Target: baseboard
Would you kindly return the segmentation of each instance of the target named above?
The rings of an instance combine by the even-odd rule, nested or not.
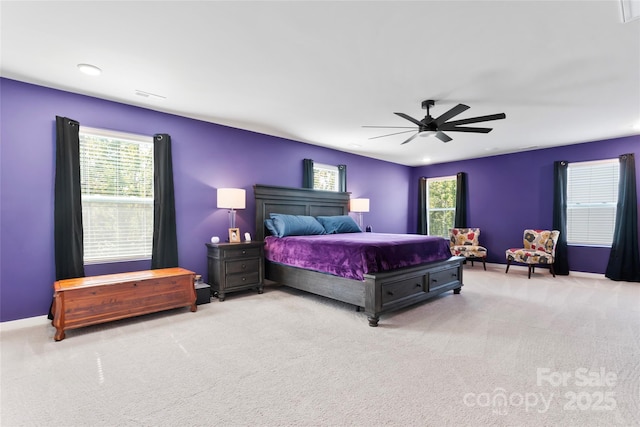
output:
[[[41,326],[47,324],[51,324],[51,320],[48,319],[48,315],[43,315],[25,318],[8,321],[0,322],[0,329],[4,332],[16,329],[32,326]]]
[[[598,273],[586,272],[576,271],[570,270],[569,276],[589,278],[596,279],[603,279],[605,278],[604,274]],[[493,270],[506,270],[506,264],[492,263],[487,262],[486,265],[488,269],[490,268]],[[522,265],[517,265],[513,264],[510,266],[510,270],[518,270],[527,271],[529,267]],[[477,260],[474,264],[474,269],[477,262]],[[539,268],[545,268],[544,266]],[[562,278],[563,276],[558,275]],[[481,267],[481,262],[479,264]]]

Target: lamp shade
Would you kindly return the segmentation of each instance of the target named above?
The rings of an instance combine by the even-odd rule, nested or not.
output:
[[[246,203],[246,192],[244,189],[228,188],[218,188],[217,191],[217,208],[240,209],[245,209]]]
[[[359,198],[355,199],[351,199],[350,202],[350,211],[355,212],[369,212],[369,199],[367,198]]]

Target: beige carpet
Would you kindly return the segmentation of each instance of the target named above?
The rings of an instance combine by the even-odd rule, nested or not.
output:
[[[368,327],[366,317],[347,305],[289,289],[268,286],[262,296],[251,291],[228,295],[226,302],[201,305],[195,314],[183,309],[68,332],[65,341],[53,342],[54,330],[44,316],[1,324],[0,425],[5,426],[196,426],[271,426],[282,425],[323,426],[570,425],[579,426],[640,425],[640,284],[620,283],[584,274],[553,278],[541,270],[528,281],[525,270],[513,269],[505,276],[503,266],[490,267],[485,273],[479,265],[465,267],[465,285],[460,295],[446,295],[394,314],[382,315],[379,328]]]

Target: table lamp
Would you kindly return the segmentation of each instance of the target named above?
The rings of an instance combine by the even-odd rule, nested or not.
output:
[[[363,229],[363,212],[369,212],[369,202],[370,202],[368,198],[357,198],[350,200],[350,212],[356,212],[358,225],[362,231]]]
[[[236,213],[235,209],[245,209],[246,205],[246,192],[244,189],[230,188],[219,188],[217,191],[217,208],[225,208],[229,209],[229,228],[235,228],[236,218]]]

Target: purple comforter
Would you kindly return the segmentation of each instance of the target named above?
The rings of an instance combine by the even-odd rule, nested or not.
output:
[[[267,260],[283,264],[332,274],[351,279],[364,280],[364,274],[391,270],[449,258],[451,254],[448,240],[438,237],[419,235],[372,233],[347,233],[341,234],[302,236],[292,236],[281,238],[271,236],[265,237],[265,256]]]

